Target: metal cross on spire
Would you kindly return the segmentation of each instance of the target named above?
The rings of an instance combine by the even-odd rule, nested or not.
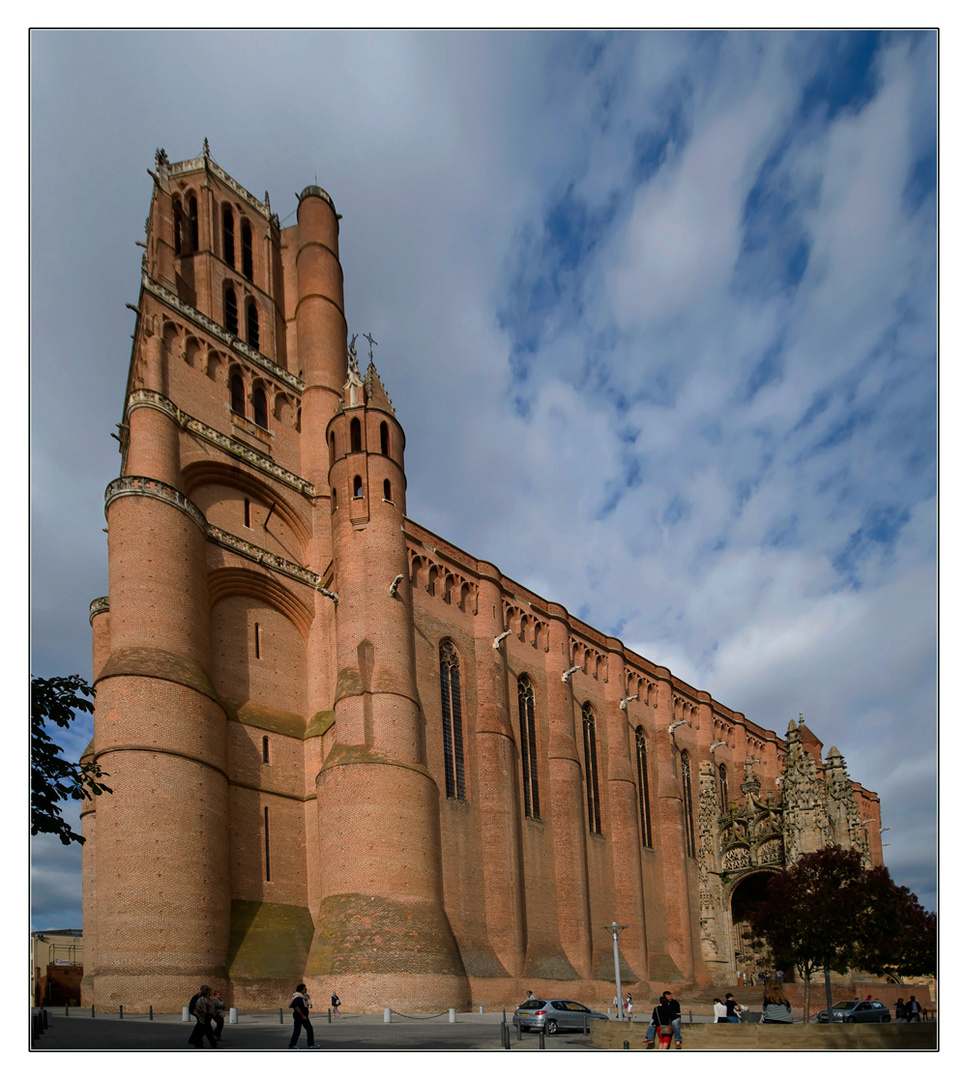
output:
[[[372,347],[379,344],[375,340],[370,333],[367,333],[362,336],[368,341],[370,345],[369,358],[371,364],[373,361],[373,354]]]

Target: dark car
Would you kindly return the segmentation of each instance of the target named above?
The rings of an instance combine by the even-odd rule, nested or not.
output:
[[[558,1031],[573,1030],[585,1031],[585,1023],[593,1019],[608,1019],[607,1015],[596,1012],[579,1003],[560,999],[551,1000],[539,999],[529,999],[517,1008],[514,1014],[523,1031],[542,1030],[550,1036]]]
[[[834,1003],[832,1010],[832,1022],[837,1023],[886,1023],[891,1021],[890,1010],[879,1001],[855,1000],[847,1000]],[[817,1015],[817,1021],[821,1023],[829,1022],[827,1010],[822,1010]]]

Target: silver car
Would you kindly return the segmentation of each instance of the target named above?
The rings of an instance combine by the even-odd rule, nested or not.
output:
[[[514,1015],[522,1030],[543,1030],[547,1035],[552,1035],[559,1031],[585,1031],[586,1023],[593,1019],[608,1019],[607,1015],[596,1012],[579,1003],[560,999],[549,1000],[543,999],[529,999],[517,1008]]]
[[[847,1000],[834,1003],[832,1011],[832,1022],[837,1023],[859,1023],[863,1022],[886,1023],[892,1021],[889,1009],[878,1001],[867,1001]],[[827,1011],[824,1009],[817,1014],[817,1021],[821,1023],[829,1023]]]

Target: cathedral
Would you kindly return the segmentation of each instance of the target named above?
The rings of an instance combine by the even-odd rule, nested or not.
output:
[[[84,757],[101,765],[112,791],[98,796],[83,815],[84,1002],[99,1010],[178,1011],[202,981],[220,987],[228,1004],[250,1009],[278,1007],[301,980],[320,1001],[336,991],[354,1011],[513,1007],[528,990],[601,1004],[614,995],[613,924],[624,983],[640,1000],[665,987],[728,985],[757,962],[742,934],[744,916],[773,873],[806,852],[833,842],[860,850],[869,865],[881,863],[879,799],[849,777],[841,754],[823,746],[800,718],[782,735],[763,727],[407,517],[403,427],[372,359],[363,367],[344,310],[338,215],[331,196],[316,184],[303,189],[291,228],[215,163],[206,144],[202,155],[176,164],[157,151],[120,440],[121,472],[105,490],[110,593],[91,602],[95,731]]]

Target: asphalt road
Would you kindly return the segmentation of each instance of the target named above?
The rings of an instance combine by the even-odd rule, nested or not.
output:
[[[458,1013],[455,1023],[449,1023],[447,1016],[424,1019],[411,1019],[395,1015],[388,1025],[380,1015],[350,1015],[328,1024],[325,1013],[313,1016],[314,1038],[320,1049],[308,1051],[304,1032],[301,1036],[299,1055],[310,1055],[333,1051],[504,1051],[501,1039],[501,1014]],[[32,1044],[33,1051],[178,1051],[200,1053],[186,1042],[194,1025],[172,1015],[156,1016],[152,1021],[143,1016],[95,1017],[75,1009],[66,1017],[62,1008],[48,1008],[48,1028]],[[292,1029],[291,1015],[287,1010],[280,1025],[278,1013],[240,1014],[238,1025],[225,1024],[221,1046],[213,1050],[205,1045],[205,1053],[223,1054],[240,1051],[279,1051],[295,1055],[287,1048]],[[579,1034],[559,1034],[545,1039],[545,1051],[592,1050],[589,1037]],[[540,1050],[539,1035],[525,1033],[518,1042],[516,1030],[509,1024],[510,1052]]]

